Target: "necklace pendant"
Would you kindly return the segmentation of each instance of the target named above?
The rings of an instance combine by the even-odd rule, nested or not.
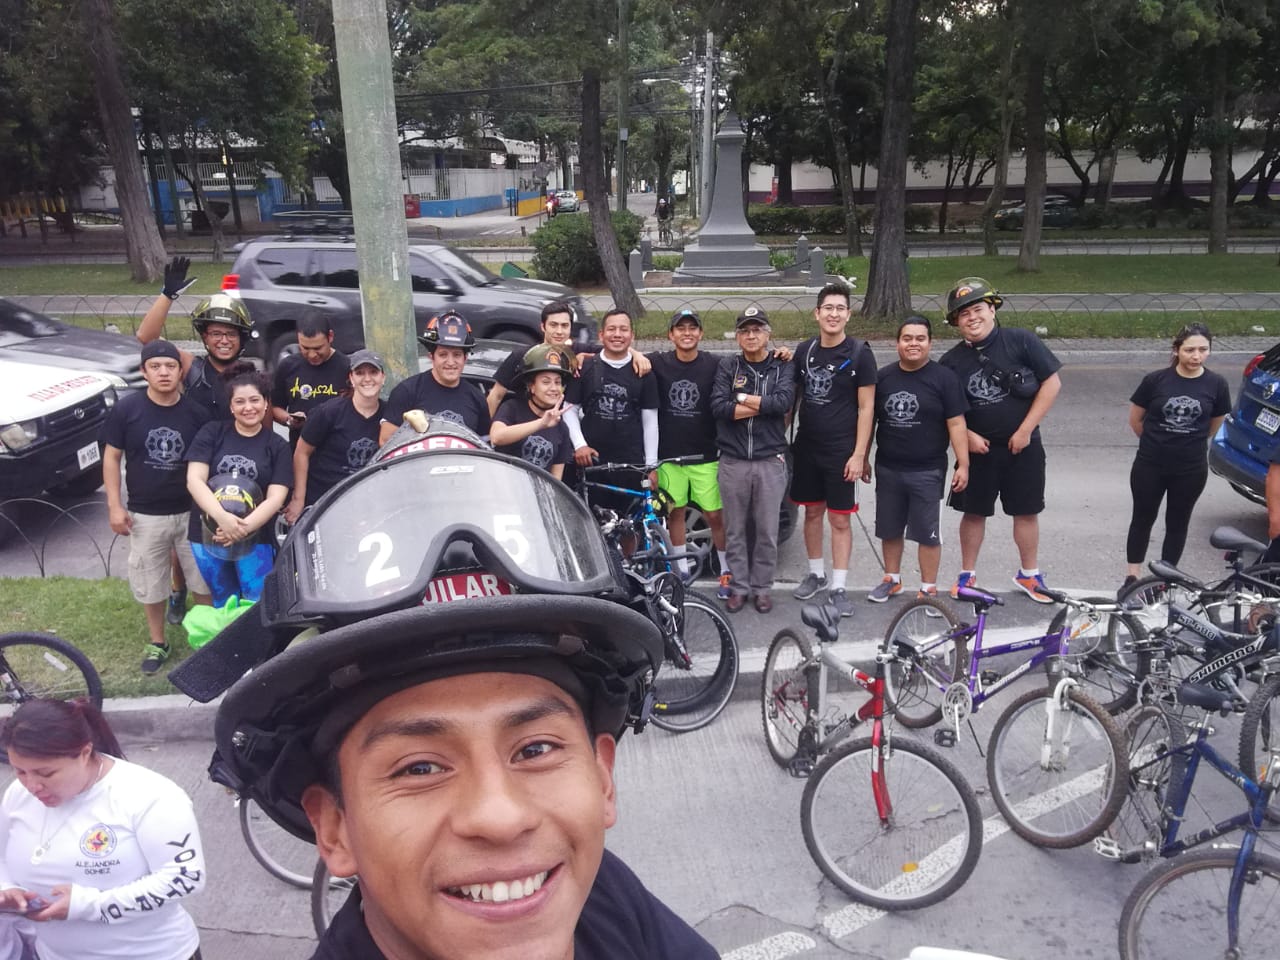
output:
[[[38,866],[42,863],[45,853],[47,852],[45,846],[41,845],[34,849],[30,858],[30,863],[34,866]]]

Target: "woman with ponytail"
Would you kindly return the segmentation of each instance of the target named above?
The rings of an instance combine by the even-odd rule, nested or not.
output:
[[[32,700],[19,707],[0,729],[0,743],[17,778],[0,799],[0,909],[23,913],[35,922],[40,960],[102,960],[127,956],[134,960],[199,960],[198,931],[181,902],[204,886],[206,869],[191,801],[180,787],[157,773],[127,761],[102,713],[86,701]]]

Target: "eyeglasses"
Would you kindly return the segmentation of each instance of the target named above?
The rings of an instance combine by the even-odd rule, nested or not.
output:
[[[819,308],[819,312],[826,314],[842,314],[850,312],[850,307],[843,304],[827,304]]]
[[[746,336],[769,335],[770,329],[754,325],[747,327],[741,328],[736,331],[739,336]]]
[[[206,339],[216,341],[232,341],[239,340],[240,335],[236,332],[217,332],[209,331],[204,334]]]

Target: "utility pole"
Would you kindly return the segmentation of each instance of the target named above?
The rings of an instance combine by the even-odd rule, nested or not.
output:
[[[628,21],[629,17],[628,0],[618,0],[618,28],[620,71],[618,87],[618,136],[616,156],[617,198],[617,210],[627,210],[627,171],[628,113],[630,90],[628,35]]]
[[[703,219],[709,213],[712,203],[712,196],[715,177],[715,151],[714,147],[715,125],[715,41],[713,31],[708,31],[706,37],[705,65],[703,77],[703,118],[700,196]]]
[[[389,366],[387,387],[419,371],[403,198],[400,190],[402,178],[392,80],[388,30],[384,6],[361,0],[333,0],[332,5],[343,114],[346,119],[346,140],[366,346],[383,356]]]

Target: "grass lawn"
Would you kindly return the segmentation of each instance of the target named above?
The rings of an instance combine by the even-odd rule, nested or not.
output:
[[[159,284],[140,284],[133,281],[127,264],[40,264],[42,265],[0,267],[0,296],[66,294],[132,295],[153,296],[158,292]],[[229,261],[224,263],[192,263],[189,274],[198,278],[196,284],[183,295],[187,298],[215,293],[220,289],[222,277],[231,268]]]
[[[138,696],[177,693],[164,677],[168,669],[191,653],[183,628],[166,626],[167,638],[173,652],[160,673],[146,678],[139,669],[147,637],[143,609],[134,600],[125,581],[116,577],[94,580],[65,577],[0,579],[5,630],[49,633],[75,644],[89,657],[102,677],[105,696]]]

